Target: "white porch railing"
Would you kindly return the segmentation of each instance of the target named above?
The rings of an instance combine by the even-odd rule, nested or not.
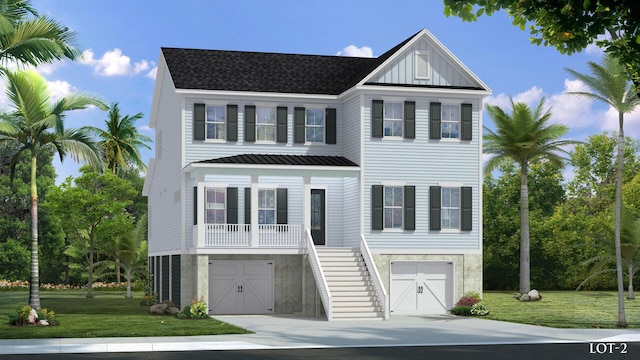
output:
[[[382,283],[381,278],[378,271],[372,256],[365,239],[363,234],[361,235],[360,248],[361,253],[366,266],[368,270],[379,302],[382,308],[385,320],[389,320],[389,311],[388,296],[386,291]]]
[[[257,231],[256,244],[253,243],[254,236],[252,232],[252,226],[248,224],[206,224],[202,225],[204,231],[203,242],[200,246],[208,248],[214,247],[237,248],[259,247],[262,248],[299,248],[303,246],[303,234],[301,225],[282,224],[261,224],[256,226]],[[195,239],[198,239],[198,224],[194,228]],[[200,243],[196,240],[196,244]]]
[[[332,311],[332,297],[325,277],[321,267],[320,263],[313,241],[311,234],[309,229],[305,229],[304,236],[309,262],[316,282],[316,286],[318,290],[327,316],[327,320],[331,321],[333,316]]]

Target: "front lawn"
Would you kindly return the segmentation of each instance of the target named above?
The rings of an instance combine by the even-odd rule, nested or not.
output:
[[[541,291],[542,299],[536,302],[520,302],[513,298],[515,292],[484,291],[483,300],[487,305],[490,311],[487,319],[560,328],[615,328],[617,323],[617,313],[618,309],[617,292],[599,291]],[[629,328],[640,328],[640,298],[628,301],[625,297],[625,307],[626,319]]]
[[[123,291],[94,291],[95,298],[86,299],[86,290],[73,290],[45,291],[40,290],[41,307],[55,311],[59,326],[18,327],[9,325],[7,314],[28,303],[28,291],[0,291],[0,339],[37,338],[70,338],[176,336],[239,334],[250,333],[246,330],[214,319],[194,320],[182,320],[172,316],[149,315],[147,306],[141,306],[142,293],[134,292],[134,299],[126,299]]]

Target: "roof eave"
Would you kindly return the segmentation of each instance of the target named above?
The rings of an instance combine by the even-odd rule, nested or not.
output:
[[[191,178],[196,178],[201,174],[211,174],[212,172],[216,174],[241,175],[285,176],[305,176],[328,177],[357,177],[361,174],[359,166],[319,166],[297,165],[264,165],[248,164],[226,163],[191,163],[183,168],[183,172],[190,174]]]

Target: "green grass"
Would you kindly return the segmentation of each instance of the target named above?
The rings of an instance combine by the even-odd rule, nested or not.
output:
[[[225,334],[244,334],[250,331],[214,319],[194,320],[184,320],[171,316],[149,315],[147,306],[141,306],[142,293],[134,293],[134,299],[126,299],[123,291],[94,291],[95,298],[89,299],[85,297],[86,291],[76,290],[65,290],[61,291],[40,291],[41,307],[55,311],[59,326],[40,326],[26,327],[10,326],[8,320],[7,314],[28,303],[28,291],[0,291],[0,339],[53,338],[129,337],[214,335]]]
[[[487,305],[490,311],[487,319],[560,328],[616,328],[618,307],[617,292],[595,291],[553,291],[541,292],[542,300],[535,302],[520,302],[514,298],[515,292],[507,292],[485,291],[483,295],[483,300]],[[626,319],[629,328],[640,328],[640,298],[629,300],[625,300],[625,309]]]

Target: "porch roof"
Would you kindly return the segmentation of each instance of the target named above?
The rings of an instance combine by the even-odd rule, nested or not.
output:
[[[359,176],[360,169],[359,165],[343,156],[309,155],[252,154],[243,154],[239,155],[204,160],[191,163],[184,168],[185,172],[190,173],[192,177],[201,173],[212,173],[207,169],[220,173],[238,175],[270,175],[303,176],[346,177],[355,177]]]

